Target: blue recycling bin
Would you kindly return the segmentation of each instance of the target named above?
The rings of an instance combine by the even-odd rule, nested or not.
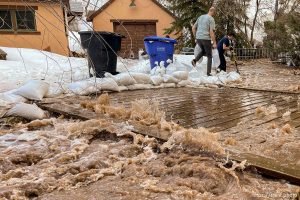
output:
[[[159,64],[162,61],[166,62],[165,63],[165,67],[167,67],[167,60],[169,59],[173,61],[174,48],[174,44],[178,43],[177,42],[176,40],[169,38],[154,36],[144,37],[144,44],[146,49],[147,55],[148,53],[150,60],[151,68],[152,70],[155,66],[155,64],[156,60]]]

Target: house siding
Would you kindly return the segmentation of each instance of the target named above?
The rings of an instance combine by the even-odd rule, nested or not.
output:
[[[45,50],[62,55],[69,55],[68,42],[65,27],[64,19],[63,10],[59,4],[49,3],[30,3],[4,2],[0,2],[0,6],[11,6],[13,10],[14,6],[35,6],[38,8],[35,15],[36,19],[36,25],[37,33],[12,33],[0,32],[0,46],[20,48],[29,48],[41,50]]]
[[[110,21],[118,18],[118,20],[122,19],[139,20],[157,20],[156,27],[156,31],[158,36],[164,36],[165,29],[171,27],[171,23],[175,20],[172,16],[150,0],[135,0],[136,8],[130,8],[129,6],[132,0],[116,0],[110,4],[107,8],[96,16],[93,20],[93,26],[96,31],[109,31],[113,32],[113,22]],[[175,37],[175,34],[170,34],[170,37]]]

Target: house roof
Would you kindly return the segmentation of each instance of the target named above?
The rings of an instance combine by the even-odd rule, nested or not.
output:
[[[14,0],[14,2],[20,2],[35,3],[50,3],[48,2],[55,3],[60,3],[60,0]],[[0,0],[0,2],[10,2],[12,1],[6,0]],[[68,0],[64,0],[62,1],[66,1]]]
[[[92,12],[89,13],[87,17],[87,21],[91,22],[95,17],[103,11],[116,0],[110,0],[107,2],[101,7],[96,11]],[[164,6],[156,0],[150,0],[166,12],[175,19],[178,18],[175,15]]]

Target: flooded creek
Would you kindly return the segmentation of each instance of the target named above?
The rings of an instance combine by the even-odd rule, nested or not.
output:
[[[254,153],[279,160],[289,161],[295,166],[299,166],[299,140],[297,140],[299,133],[297,129],[285,126],[285,122],[279,120],[274,126],[266,123],[273,115],[258,117],[253,113],[252,118],[245,119],[232,128],[216,133],[212,132],[205,128],[185,128],[173,122],[168,122],[165,118],[165,113],[159,109],[156,101],[136,100],[128,110],[128,106],[113,105],[106,94],[95,101],[83,101],[76,108],[85,109],[101,115],[105,118],[82,121],[67,119],[63,117],[33,121],[29,123],[22,122],[7,126],[0,131],[0,199],[68,199],[72,200],[91,199],[222,199],[295,199],[299,198],[300,187],[283,180],[272,179],[261,175],[253,168],[245,168],[247,161],[240,163],[228,159],[227,149]],[[145,126],[158,132],[159,137],[169,138],[167,142],[136,133],[131,123]],[[112,122],[116,119],[122,122]],[[292,118],[296,117],[291,113]]]

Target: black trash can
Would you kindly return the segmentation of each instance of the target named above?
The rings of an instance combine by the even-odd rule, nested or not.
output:
[[[116,53],[121,49],[121,41],[124,36],[115,33],[109,32],[84,31],[79,32],[81,40],[82,48],[87,49],[89,69],[93,69],[94,73],[96,77],[100,78],[104,77],[105,72],[108,72],[114,75],[118,73],[116,70],[117,66],[117,57]],[[92,76],[91,71],[89,76]]]

